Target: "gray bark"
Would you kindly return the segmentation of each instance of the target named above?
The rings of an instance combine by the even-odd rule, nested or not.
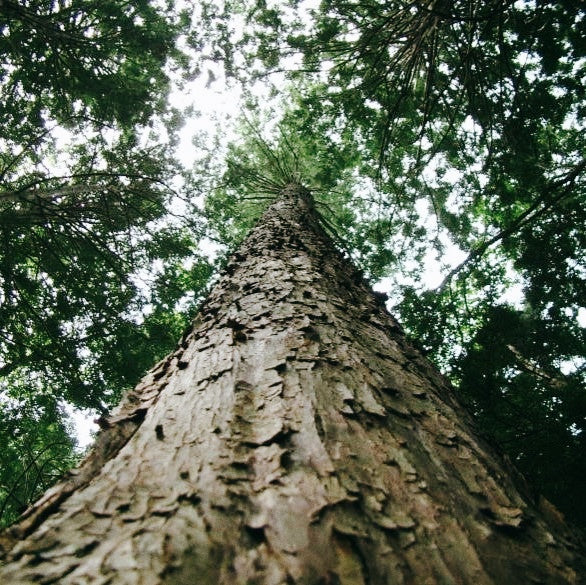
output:
[[[512,468],[476,435],[469,415],[455,400],[448,382],[408,343],[396,322],[319,226],[310,196],[303,188],[291,185],[269,209],[233,257],[177,350],[152,370],[109,419],[102,420],[103,431],[85,463],[62,483],[51,490],[2,539],[6,563],[0,571],[0,582],[15,585],[38,583],[113,585],[240,584],[441,584],[508,585],[536,583],[562,584],[581,583],[582,554],[578,541],[551,506],[535,506]]]

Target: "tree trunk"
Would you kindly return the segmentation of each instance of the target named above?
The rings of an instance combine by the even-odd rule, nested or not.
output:
[[[580,583],[583,558],[578,542],[552,507],[533,505],[519,477],[476,435],[469,414],[455,401],[449,383],[406,341],[397,322],[385,311],[384,302],[369,290],[357,270],[339,254],[320,226],[308,191],[291,184],[269,208],[234,256],[176,351],[152,370],[110,418],[101,420],[103,429],[93,451],[77,471],[49,492],[2,538],[6,564],[0,571],[0,582],[12,585],[38,583],[113,585],[240,584],[437,584],[510,585]]]

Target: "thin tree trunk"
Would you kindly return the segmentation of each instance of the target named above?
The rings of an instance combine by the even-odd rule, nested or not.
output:
[[[233,257],[177,351],[153,369],[110,418],[102,421],[103,430],[93,453],[75,474],[47,493],[3,539],[7,563],[0,571],[0,582],[13,585],[36,583],[115,585],[196,584],[436,584],[511,585],[580,583],[583,556],[575,539],[553,510],[538,509],[525,494],[520,479],[475,433],[469,415],[458,405],[446,380],[407,342],[398,325],[353,267],[336,250],[319,225],[308,191],[291,184],[269,209]]]

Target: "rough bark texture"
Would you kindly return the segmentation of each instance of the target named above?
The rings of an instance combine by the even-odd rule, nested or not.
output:
[[[536,508],[524,493],[520,479],[475,435],[469,415],[454,401],[449,385],[405,339],[398,325],[348,261],[337,252],[317,222],[308,193],[291,185],[266,213],[236,254],[176,352],[155,367],[107,421],[97,446],[84,465],[29,510],[22,522],[3,536],[7,564],[0,570],[0,583],[116,584],[313,584],[564,584],[581,582],[581,549],[554,512]]]

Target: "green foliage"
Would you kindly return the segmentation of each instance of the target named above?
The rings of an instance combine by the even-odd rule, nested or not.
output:
[[[42,0],[5,0],[2,4],[0,46],[3,73],[0,88],[0,123],[6,136],[17,142],[23,141],[42,127],[49,117],[73,126],[76,118],[83,116],[105,121],[117,121],[126,125],[145,121],[162,104],[160,100],[167,82],[163,69],[166,60],[173,51],[177,28],[161,10],[146,0],[135,2],[73,0],[67,3]]]
[[[177,194],[169,185],[179,170],[170,158],[170,146],[148,142],[144,125],[156,115],[172,129],[177,115],[166,110],[167,64],[183,62],[174,44],[186,17],[173,12],[171,3],[131,2],[48,2],[43,0],[5,1],[0,6],[0,293],[0,441],[3,457],[0,475],[0,523],[9,522],[76,460],[65,404],[103,412],[156,361],[176,343],[210,274],[206,261],[199,259],[192,273],[185,268],[195,249],[199,226],[192,221],[190,233],[179,228],[181,222],[167,213]],[[144,292],[143,275],[186,271],[174,287]]]
[[[531,480],[536,493],[546,494],[568,516],[579,521],[586,517],[586,507],[582,498],[575,497],[583,490],[586,467],[583,457],[578,456],[585,449],[584,421],[586,417],[586,369],[583,357],[586,350],[586,337],[583,330],[576,335],[569,334],[574,327],[568,318],[566,323],[554,323],[555,318],[535,312],[522,312],[503,305],[487,308],[483,316],[484,320],[469,345],[466,354],[458,363],[458,375],[461,394],[475,413],[482,429],[495,439]],[[560,372],[560,361],[570,365],[576,359],[579,368],[565,375]]]
[[[1,397],[0,414],[0,527],[10,524],[37,498],[58,479],[78,460],[73,451],[75,444],[71,437],[71,431],[63,421],[63,414],[52,396],[39,385],[31,381],[27,386],[16,380],[9,393],[3,392]]]

